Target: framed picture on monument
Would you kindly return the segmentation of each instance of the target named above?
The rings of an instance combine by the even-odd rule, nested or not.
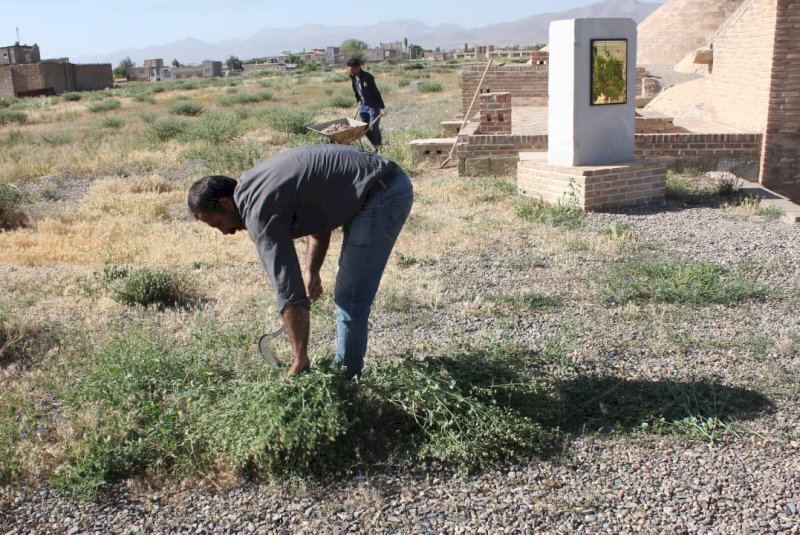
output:
[[[591,84],[590,105],[604,105],[623,104],[627,103],[627,54],[628,44],[627,39],[591,39]]]

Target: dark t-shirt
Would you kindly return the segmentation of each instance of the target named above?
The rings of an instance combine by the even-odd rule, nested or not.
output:
[[[276,291],[277,304],[281,313],[287,304],[309,305],[293,240],[306,235],[329,232],[353,219],[363,206],[369,188],[377,178],[391,175],[398,167],[394,162],[373,153],[367,153],[346,145],[321,144],[289,150],[261,162],[241,177],[234,192],[234,200]]]

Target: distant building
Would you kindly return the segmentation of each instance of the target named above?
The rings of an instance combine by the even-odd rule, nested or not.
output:
[[[17,44],[11,46],[0,48],[0,65],[26,64],[39,62],[40,60],[39,46],[35,44],[30,46]]]
[[[164,66],[163,59],[145,59],[143,67],[135,67],[129,70],[129,75],[132,81],[149,81],[154,82],[170,80],[195,79],[222,76],[222,62],[209,60],[203,61],[201,65],[176,67],[170,66]]]
[[[103,89],[113,86],[112,64],[73,64],[66,58],[41,61],[38,45],[29,46],[17,44],[0,48],[0,98],[61,94],[65,92]]]

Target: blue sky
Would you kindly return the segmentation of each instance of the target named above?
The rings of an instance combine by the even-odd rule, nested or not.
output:
[[[88,54],[108,54],[123,49],[165,44],[189,37],[211,42],[235,38],[245,38],[264,28],[289,28],[308,23],[331,25],[368,24],[395,19],[418,19],[432,26],[444,23],[453,23],[467,28],[514,20],[540,13],[559,11],[596,2],[589,0],[561,0],[557,2],[541,0],[474,0],[432,2],[423,0],[367,1],[308,0],[296,2],[287,1],[225,0],[61,0],[11,1],[0,7],[0,46],[12,45],[17,39],[16,28],[19,27],[20,42],[29,44],[38,43],[44,57],[76,57]]]

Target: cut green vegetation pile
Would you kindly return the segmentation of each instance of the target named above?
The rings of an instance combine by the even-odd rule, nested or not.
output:
[[[368,464],[418,466],[431,459],[464,471],[495,466],[506,461],[520,460],[541,449],[545,434],[534,421],[492,396],[461,383],[434,359],[423,361],[389,361],[378,364],[359,382],[350,382],[330,373],[325,363],[317,362],[313,370],[293,379],[266,365],[255,355],[249,337],[241,332],[218,333],[210,329],[198,331],[187,341],[170,340],[149,328],[129,327],[94,351],[87,349],[68,356],[48,372],[46,404],[24,409],[17,403],[15,411],[39,415],[27,422],[27,428],[4,432],[0,421],[0,440],[3,444],[5,473],[29,453],[27,440],[53,441],[60,461],[54,475],[55,484],[81,494],[92,494],[108,482],[138,475],[195,475],[221,466],[251,477],[281,480],[332,477]],[[25,398],[15,390],[0,394],[0,404]]]

